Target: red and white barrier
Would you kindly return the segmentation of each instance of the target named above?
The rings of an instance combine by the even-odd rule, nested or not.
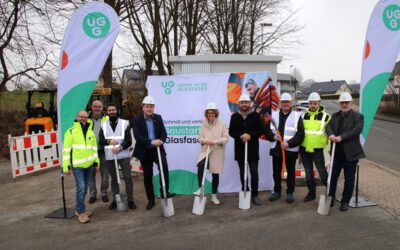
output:
[[[58,137],[57,132],[53,131],[51,132],[47,132],[35,134],[28,134],[21,136],[13,137],[9,135],[10,156],[11,160],[13,178],[23,175],[39,171],[60,165],[60,156],[58,150]]]

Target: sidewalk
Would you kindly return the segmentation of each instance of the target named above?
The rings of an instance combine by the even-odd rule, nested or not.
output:
[[[14,181],[7,179],[11,168],[7,162],[0,162],[0,192],[3,198],[0,207],[0,249],[220,249],[347,249],[396,249],[400,244],[400,228],[398,196],[394,197],[400,185],[398,175],[367,161],[362,161],[361,166],[360,187],[362,195],[366,196],[372,200],[378,202],[379,206],[354,209],[350,208],[347,212],[338,212],[338,205],[332,208],[329,216],[321,216],[316,213],[319,199],[306,203],[301,200],[307,193],[307,187],[297,187],[295,193],[295,202],[291,204],[285,203],[285,194],[279,202],[267,202],[270,192],[261,192],[262,206],[252,206],[250,210],[238,210],[238,194],[219,194],[222,204],[218,206],[211,204],[208,199],[204,216],[196,216],[192,214],[193,196],[178,196],[173,199],[176,216],[166,219],[161,216],[160,200],[156,200],[156,206],[150,211],[145,210],[146,201],[142,174],[134,178],[134,199],[138,206],[138,210],[121,213],[108,210],[108,204],[98,201],[92,205],[87,205],[88,209],[95,212],[89,224],[80,224],[76,219],[66,220],[44,219],[45,215],[62,206],[59,172],[55,170],[33,176],[23,177]],[[72,208],[75,204],[75,182],[71,175],[65,179],[67,206]],[[318,187],[318,195],[325,190]]]

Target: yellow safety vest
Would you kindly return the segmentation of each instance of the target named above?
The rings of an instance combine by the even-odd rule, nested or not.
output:
[[[73,168],[87,168],[95,163],[99,164],[99,160],[97,152],[97,144],[95,136],[93,131],[89,128],[86,134],[86,138],[84,138],[82,128],[80,122],[75,122],[72,128],[68,129],[65,133],[63,147],[63,171],[67,172],[72,163]]]
[[[331,116],[325,112],[325,109],[322,105],[318,110],[313,112],[309,111],[303,115],[303,121],[305,133],[305,136],[301,146],[305,148],[307,152],[314,152],[314,149],[324,149],[328,141],[327,136],[325,130],[326,125],[330,122]]]

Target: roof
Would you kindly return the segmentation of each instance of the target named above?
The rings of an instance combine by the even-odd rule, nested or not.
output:
[[[340,87],[344,84],[348,85],[346,84],[348,83],[344,80],[342,80],[334,81],[332,80],[328,82],[316,82],[311,85],[308,90],[308,93],[315,92],[319,93],[320,94],[332,94],[337,92]]]
[[[360,84],[350,84],[348,85],[352,92],[353,93],[359,93],[360,89]]]
[[[133,69],[124,69],[123,72],[123,78],[125,78],[125,77],[129,79],[141,79],[142,77],[142,71]]]

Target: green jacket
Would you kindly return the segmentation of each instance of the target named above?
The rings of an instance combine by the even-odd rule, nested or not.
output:
[[[305,148],[306,152],[314,152],[314,149],[323,149],[327,145],[328,139],[326,134],[325,129],[331,118],[331,116],[325,112],[325,108],[321,105],[318,110],[314,111],[310,111],[306,112],[303,116],[303,121],[305,133],[305,136],[301,146]]]
[[[73,128],[68,129],[65,133],[64,137],[63,150],[63,171],[66,173],[71,165],[75,168],[87,168],[91,166],[95,163],[99,164],[99,160],[97,152],[97,144],[95,136],[92,129],[89,127],[86,133],[86,137],[84,137],[82,127],[79,122],[74,122]]]

